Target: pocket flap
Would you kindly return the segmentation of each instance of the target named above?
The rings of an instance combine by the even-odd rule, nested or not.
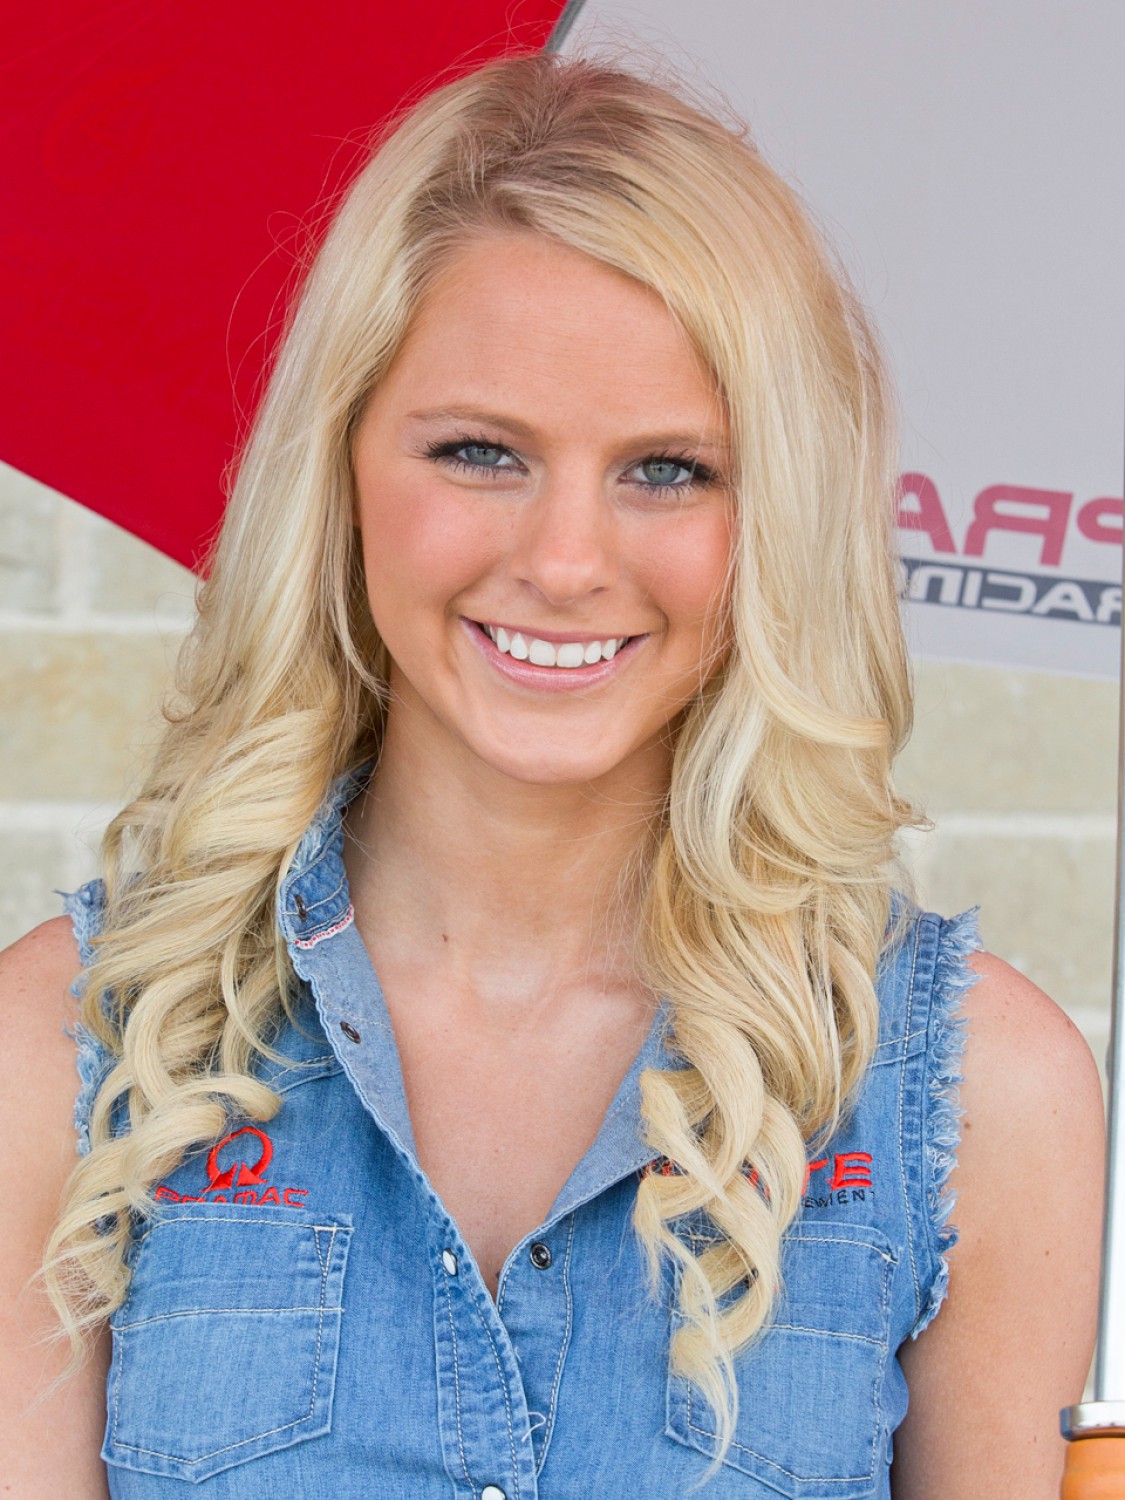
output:
[[[108,1389],[107,1435],[102,1454],[107,1462],[151,1473],[198,1481],[234,1465],[330,1430],[345,1267],[352,1228],[349,1219],[294,1209],[183,1203],[163,1205],[139,1240],[128,1298],[112,1320],[114,1350]]]
[[[751,1475],[788,1500],[854,1500],[875,1493],[887,1431],[881,1396],[889,1342],[891,1282],[896,1261],[888,1237],[870,1226],[800,1223],[786,1238],[783,1256],[783,1290],[767,1333],[735,1361],[740,1406],[733,1439],[723,1463]],[[667,1435],[712,1457],[716,1449],[715,1424],[709,1405],[689,1381],[670,1374],[667,1395]]]

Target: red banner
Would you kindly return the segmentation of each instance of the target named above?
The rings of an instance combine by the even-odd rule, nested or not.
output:
[[[544,45],[563,0],[438,0],[406,6],[378,0],[337,0],[329,6],[203,0],[187,5],[48,0],[8,10],[0,75],[0,203],[0,458],[122,525],[182,562],[194,564],[222,514],[223,477],[260,394],[263,371],[300,264],[342,190],[362,164],[371,128],[406,101],[491,55]]]

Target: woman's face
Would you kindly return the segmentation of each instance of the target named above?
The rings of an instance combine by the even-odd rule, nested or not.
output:
[[[727,421],[707,370],[661,300],[647,289],[579,252],[532,234],[499,234],[470,241],[434,282],[394,363],[364,411],[355,442],[356,508],[372,615],[392,660],[392,715],[410,715],[409,732],[524,783],[590,783],[626,767],[666,766],[665,731],[721,660],[732,517]]]

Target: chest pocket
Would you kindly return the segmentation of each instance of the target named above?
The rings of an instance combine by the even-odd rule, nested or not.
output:
[[[755,1477],[767,1491],[794,1500],[855,1500],[878,1493],[885,1465],[886,1425],[880,1401],[888,1352],[890,1295],[895,1256],[889,1240],[873,1227],[805,1222],[788,1235],[783,1259],[784,1287],[770,1331],[736,1362],[740,1412],[724,1466]],[[670,1375],[667,1396],[667,1435],[710,1456],[715,1452],[715,1425],[709,1405],[686,1379]]]
[[[109,1463],[144,1472],[193,1481],[329,1431],[342,1311],[342,1290],[351,1229],[348,1219],[293,1209],[215,1203],[164,1205],[139,1244],[127,1299],[113,1319],[113,1357],[107,1390],[107,1431],[102,1456]]]

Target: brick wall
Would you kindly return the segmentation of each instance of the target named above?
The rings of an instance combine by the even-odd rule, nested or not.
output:
[[[192,576],[125,533],[13,471],[0,466],[0,870],[0,946],[59,909],[51,887],[72,888],[93,872],[92,845],[125,795],[156,724],[162,687],[191,612]],[[925,902],[946,913],[980,902],[985,944],[1029,974],[1077,1019],[1100,1058],[1105,1051],[1111,951],[1116,764],[1116,685],[969,667],[927,664],[918,667],[917,731],[901,765],[900,784],[937,822],[936,833],[909,837],[908,849]]]
[[[192,610],[193,575],[121,530],[6,466],[0,466],[0,869],[0,946],[60,909],[52,888],[72,889],[95,872],[93,852],[104,826],[123,800],[159,720],[161,693]]]
[[[948,914],[979,902],[984,945],[1025,972],[1073,1016],[1104,1065],[1111,977],[1116,810],[1117,684],[985,668],[928,663],[917,667],[916,732],[898,767],[901,788],[921,805],[936,825],[933,833],[909,836],[907,846],[920,891],[928,906]]]

